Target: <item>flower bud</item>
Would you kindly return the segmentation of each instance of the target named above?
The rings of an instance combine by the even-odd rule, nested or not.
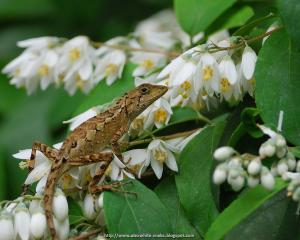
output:
[[[264,186],[266,189],[271,190],[273,189],[275,184],[275,180],[273,176],[270,172],[266,167],[263,167],[261,173],[261,180],[260,178],[262,186]]]
[[[224,147],[221,147],[215,150],[214,154],[214,158],[219,161],[224,161],[230,158],[234,153],[235,152],[233,148],[226,146],[222,146]]]
[[[56,219],[57,217],[57,220],[61,221],[65,220],[68,216],[68,203],[66,198],[63,192],[62,192],[59,188],[55,194],[53,201],[53,212]]]
[[[289,171],[293,171],[296,167],[296,163],[297,164],[295,159],[291,158],[288,158],[287,162],[288,168]]]
[[[90,194],[86,194],[86,195],[83,201],[83,212],[85,217],[91,220],[92,218],[93,220],[96,216],[96,213],[94,203],[95,201],[94,197]]]
[[[0,215],[0,240],[13,240],[14,238],[14,229],[12,217],[9,213],[5,212],[2,212]]]
[[[60,240],[63,240],[68,239],[69,233],[70,231],[69,218],[67,218],[63,221],[58,221],[55,217],[54,219],[54,225],[57,232],[57,234]]]
[[[259,155],[263,158],[270,157],[274,156],[274,155],[276,151],[276,150],[275,146],[268,141],[266,143],[262,144],[259,150]]]
[[[247,169],[248,173],[252,175],[256,175],[260,172],[261,168],[262,165],[260,159],[258,158],[256,158],[252,160],[249,164]]]
[[[30,216],[29,211],[23,203],[20,203],[15,210],[14,221],[15,229],[16,233],[21,239],[22,240],[28,240],[30,236]]]
[[[228,163],[228,168],[237,168],[241,167],[242,163],[242,159],[240,157],[236,156],[237,157],[232,157],[230,161]]]
[[[281,158],[285,156],[287,152],[287,150],[284,146],[283,148],[277,148],[276,150],[276,154],[278,158]]]
[[[298,187],[293,193],[292,198],[293,200],[298,202],[300,199],[300,187]]]
[[[213,174],[213,182],[216,184],[220,184],[224,183],[227,177],[227,174],[225,168],[221,166],[218,166],[215,170]]]
[[[99,196],[98,201],[98,205],[101,210],[104,206],[104,193],[102,192]]]
[[[258,185],[259,183],[259,178],[251,176],[248,176],[247,181],[248,186],[252,188]]]
[[[230,181],[231,183],[232,188],[234,191],[238,191],[241,190],[244,185],[245,180],[243,176],[239,175],[241,176],[239,176],[235,178]]]
[[[276,138],[275,142],[276,146],[276,147],[281,148],[287,147],[286,146],[286,141],[284,137],[280,135],[277,135]]]
[[[284,175],[282,174],[288,171],[288,166],[286,161],[284,160],[280,160],[277,165],[277,171],[279,175]]]
[[[46,218],[44,214],[40,211],[36,211],[38,212],[33,213],[31,218],[30,227],[31,233],[33,237],[38,239],[43,237],[44,233],[45,232],[47,227]]]
[[[277,165],[276,164],[272,164],[271,169],[271,173],[274,177],[278,176]]]

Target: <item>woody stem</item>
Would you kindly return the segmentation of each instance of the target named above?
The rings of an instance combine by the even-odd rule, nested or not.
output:
[[[101,42],[92,42],[93,46],[98,48],[101,47],[105,47],[117,49],[127,51],[133,51],[144,52],[155,53],[165,55],[171,58],[173,58],[179,55],[180,53],[173,51],[165,51],[157,49],[140,48],[128,46],[127,45],[109,44]]]

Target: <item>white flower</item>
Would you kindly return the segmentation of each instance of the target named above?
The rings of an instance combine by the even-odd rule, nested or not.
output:
[[[242,55],[242,59],[241,66],[243,74],[247,80],[251,80],[253,76],[255,68],[255,65],[257,60],[257,56],[253,49],[248,46],[246,46],[244,50]]]
[[[7,65],[6,65],[2,72],[5,73],[12,77],[10,83],[19,87],[25,86],[27,90],[28,94],[30,94],[35,91],[40,82],[41,89],[43,90],[47,88],[49,84],[54,82],[54,68],[58,60],[58,52],[54,49],[48,49],[47,47],[43,48],[33,46],[25,50],[22,54]],[[48,45],[48,42],[44,43]]]
[[[197,95],[201,88],[204,88],[208,95],[212,96],[214,92],[218,92],[219,90],[219,82],[220,76],[218,68],[218,64],[215,59],[212,55],[208,53],[204,53],[201,57],[199,63],[198,63],[196,72],[193,79],[194,80],[195,90]]]
[[[148,73],[156,69],[157,68],[164,66],[166,62],[166,59],[164,55],[155,53],[146,53],[136,52],[132,54],[131,61],[136,64],[138,65],[133,72],[133,74],[132,74],[134,77],[146,75]]]
[[[93,107],[82,113],[68,120],[62,122],[65,124],[70,124],[70,130],[72,131],[84,122],[102,112],[104,108],[103,105],[98,105],[100,106]]]
[[[97,201],[99,209],[102,209],[104,206],[104,193],[103,192],[99,195],[98,200],[99,201]]]
[[[41,37],[28,39],[20,41],[17,44],[17,46],[24,48],[29,48],[32,50],[36,50],[36,51],[45,49],[46,48],[51,48],[57,44],[60,40],[59,38],[55,37],[51,37],[45,36],[47,37]]]
[[[30,172],[25,181],[26,182],[24,183],[29,185],[39,180],[45,176],[47,176],[50,170],[51,166],[51,161],[43,154],[39,151],[37,151],[36,154],[34,169]],[[31,151],[31,149],[25,149],[27,150],[23,150],[19,151],[20,152],[12,156],[18,159],[22,159],[26,160],[30,159]]]
[[[33,213],[31,217],[30,227],[31,233],[33,237],[38,239],[43,237],[43,236],[45,232],[47,227],[46,218],[44,214],[40,211]]]
[[[236,83],[237,81],[237,74],[236,67],[233,61],[229,55],[225,56],[225,58],[224,56],[219,65],[219,69],[221,77],[221,82],[222,80],[222,79],[226,79],[227,82],[232,85]]]
[[[95,83],[97,83],[103,79],[106,78],[106,84],[110,86],[116,79],[121,77],[126,60],[126,56],[124,52],[119,50],[111,50],[103,56],[102,55],[98,56],[95,63],[96,67],[94,74]]]
[[[168,124],[170,118],[173,113],[171,107],[169,103],[166,99],[162,98],[161,98],[156,101],[150,106],[149,106],[147,110],[142,113],[140,117],[144,117],[144,130],[152,130],[153,125],[154,125],[158,128],[160,128]]]
[[[83,202],[83,212],[85,217],[91,220],[92,218],[93,220],[96,216],[96,212],[95,210],[94,201],[95,201],[93,196],[90,194],[86,194],[84,199]]]
[[[236,66],[237,71],[238,75],[238,82],[240,86],[240,90],[241,92],[240,94],[248,92],[250,96],[253,96],[255,87],[255,78],[253,77],[249,80],[247,80],[244,76],[243,72],[242,71],[241,63],[239,62]]]
[[[114,159],[109,168],[108,174],[112,180],[120,181],[124,179],[126,177],[125,176],[133,179],[135,178],[133,174],[127,171],[126,172],[126,167],[130,169],[133,172],[140,177],[141,174],[144,169],[142,169],[145,164],[147,156],[147,153],[145,149],[135,149],[124,152],[123,155],[125,166],[116,156]]]
[[[153,170],[156,176],[160,179],[162,175],[163,169],[163,165],[164,163],[168,166],[167,167],[176,172],[178,171],[177,163],[175,158],[172,152],[171,153],[171,148],[174,152],[174,147],[171,146],[165,142],[161,140],[156,139],[152,141],[151,141],[149,145],[148,144],[147,160],[146,167],[150,163]]]
[[[17,235],[23,240],[28,240],[30,236],[30,215],[29,211],[23,203],[20,203],[15,210],[14,219],[15,230]]]
[[[57,190],[54,197],[53,202],[53,212],[56,219],[60,221],[64,221],[67,217],[68,219],[68,203],[66,197],[63,192],[59,189],[57,189]]]
[[[226,146],[222,146],[224,147],[221,147],[215,150],[214,155],[213,155],[216,160],[220,161],[224,161],[230,158],[235,152],[235,151],[232,147]]]
[[[289,170],[288,167],[288,165],[286,161],[284,160],[280,160],[277,165],[277,171],[279,175],[282,175]]]
[[[65,84],[65,88],[70,94],[74,94],[77,89],[78,88],[85,92],[87,92],[92,88],[93,84],[92,72],[93,72],[94,49],[90,44],[88,38],[83,36],[78,36],[66,42],[60,50],[61,52],[61,56],[57,64],[56,70],[56,81],[59,82],[63,81]]]
[[[13,240],[14,238],[14,228],[12,218],[10,214],[3,212],[0,215],[0,240]]]

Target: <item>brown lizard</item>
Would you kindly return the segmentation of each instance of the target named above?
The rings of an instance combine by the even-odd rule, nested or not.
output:
[[[53,162],[47,180],[44,192],[44,207],[48,225],[52,239],[58,239],[54,224],[52,208],[53,201],[56,185],[63,173],[73,166],[80,166],[100,162],[102,163],[88,187],[89,192],[93,194],[105,190],[112,190],[114,185],[97,185],[104,174],[108,166],[113,159],[115,154],[120,160],[123,160],[119,140],[128,130],[131,122],[150,105],[156,100],[166,93],[168,87],[160,85],[143,84],[126,93],[111,107],[83,123],[67,136],[60,150],[55,150],[42,143],[35,142],[32,147],[32,151],[29,166],[34,166],[34,161],[37,150],[41,152]],[[107,146],[111,147],[112,152],[102,152]]]

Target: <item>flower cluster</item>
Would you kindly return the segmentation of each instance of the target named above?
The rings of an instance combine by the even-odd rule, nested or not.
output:
[[[4,208],[0,210],[0,239],[10,240],[17,239],[25,240],[34,239],[45,239],[50,236],[47,230],[47,226],[46,219],[43,207],[42,195],[37,194],[34,196],[28,196],[20,197],[12,202],[8,202]],[[53,204],[54,222],[56,230],[60,239],[67,239],[69,235],[70,228],[69,223],[68,208],[67,200],[63,192],[58,188],[54,197]]]
[[[39,85],[43,91],[51,84],[62,85],[70,94],[74,94],[78,88],[87,94],[100,80],[106,79],[106,83],[110,85],[118,78],[122,76],[123,69],[127,59],[138,65],[133,73],[133,76],[142,76],[157,69],[162,67],[166,64],[167,58],[164,51],[171,49],[180,40],[177,36],[184,35],[177,24],[173,12],[169,11],[165,11],[144,21],[139,24],[131,37],[117,37],[110,40],[103,44],[92,43],[86,36],[78,36],[68,40],[56,37],[41,37],[18,42],[18,46],[25,49],[23,53],[4,67],[3,72],[11,77],[11,84],[21,87],[25,87],[29,95],[36,90]],[[154,52],[147,52],[135,51],[128,53],[127,49],[143,49],[145,48],[155,48]],[[170,24],[175,25],[169,29]],[[177,34],[180,29],[181,34]],[[172,28],[174,32],[170,31]]]
[[[226,181],[230,184],[235,191],[238,191],[243,188],[246,184],[250,187],[256,187],[259,183],[267,189],[273,189],[275,182],[275,177],[280,177],[286,181],[290,181],[288,188],[288,194],[296,201],[300,201],[300,161],[297,161],[293,153],[289,149],[285,139],[282,135],[263,125],[258,125],[262,132],[268,136],[268,140],[260,145],[258,157],[247,153],[241,155],[231,147],[225,146],[217,149],[214,153],[214,158],[221,162],[216,168],[213,175],[213,182],[216,184],[221,184]],[[276,158],[277,160],[272,165],[270,169],[262,164],[263,161],[268,158]]]

